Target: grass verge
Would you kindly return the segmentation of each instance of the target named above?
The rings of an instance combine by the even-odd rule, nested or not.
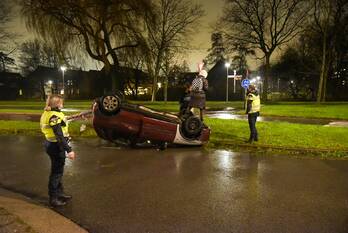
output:
[[[343,120],[348,120],[348,102],[333,102],[321,104],[310,102],[278,102],[274,103],[262,103],[261,112],[263,116],[297,117],[310,118],[321,118]],[[0,101],[0,113],[35,113],[40,114],[45,104],[43,101]],[[166,103],[162,101],[155,102],[145,101],[130,101],[130,102],[146,106],[157,110],[171,112],[178,112],[179,108],[179,103],[176,101],[169,101]],[[238,114],[244,114],[243,105],[243,101],[233,101],[228,103],[221,101],[207,101],[207,108],[212,110],[217,109],[221,110],[227,108],[232,108],[236,109]],[[85,110],[90,108],[92,101],[75,101],[67,100],[65,103],[65,108],[75,109],[77,111]]]
[[[328,127],[317,125],[296,124],[281,122],[257,122],[257,128],[260,136],[259,141],[253,144],[249,144],[245,142],[249,137],[249,130],[247,121],[234,120],[212,119],[205,119],[206,123],[210,126],[213,132],[212,132],[209,145],[213,147],[229,147],[236,150],[281,151],[285,151],[296,154],[309,154],[318,155],[326,157],[343,157],[348,156],[348,128]]]
[[[229,148],[237,151],[270,152],[270,151],[302,155],[319,155],[322,157],[348,157],[348,128],[327,127],[315,125],[294,124],[277,122],[258,122],[257,127],[260,136],[259,141],[251,145],[245,142],[249,136],[249,130],[247,121],[234,120],[212,119],[206,119],[205,122],[212,130],[210,141],[208,145],[209,148]],[[41,135],[38,122],[22,121],[0,121],[0,134]],[[69,132],[72,136],[85,137],[95,137],[96,135],[90,124],[87,124],[87,130],[81,133],[80,130],[81,122],[74,122],[70,124]]]

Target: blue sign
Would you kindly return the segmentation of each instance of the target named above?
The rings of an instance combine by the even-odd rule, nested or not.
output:
[[[250,84],[250,80],[248,79],[243,79],[241,83],[241,86],[246,89],[247,89]]]

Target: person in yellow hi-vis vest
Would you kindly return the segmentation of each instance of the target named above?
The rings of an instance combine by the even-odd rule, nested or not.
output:
[[[256,124],[257,118],[260,114],[260,97],[254,85],[249,85],[246,95],[246,99],[247,103],[246,108],[247,106],[246,112],[248,115],[248,120],[250,131],[250,136],[248,141],[249,143],[253,143],[254,141],[258,141],[258,133],[256,128]]]
[[[63,107],[63,98],[58,95],[53,95],[48,97],[46,104],[45,110],[41,117],[40,122],[41,130],[45,137],[45,149],[51,161],[51,169],[48,186],[49,202],[50,206],[62,206],[66,204],[66,201],[70,200],[72,197],[64,193],[63,185],[62,180],[64,169],[65,161],[66,157],[72,160],[75,158],[75,154],[69,144],[68,122],[64,114],[61,110]]]

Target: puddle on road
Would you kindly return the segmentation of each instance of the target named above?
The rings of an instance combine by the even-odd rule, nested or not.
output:
[[[335,123],[328,119],[313,119],[309,118],[287,117],[276,117],[260,116],[257,121],[266,122],[284,122],[300,124],[324,125],[332,124]],[[239,115],[237,114],[233,111],[223,110],[225,111],[207,111],[205,112],[205,116],[209,118],[225,119],[242,120],[247,120],[247,115]],[[348,125],[348,121],[346,121],[345,124],[340,124],[338,125],[344,127],[344,125]]]

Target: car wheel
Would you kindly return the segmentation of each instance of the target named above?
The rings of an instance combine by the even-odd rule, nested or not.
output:
[[[192,138],[190,137],[195,137],[199,135],[201,131],[203,126],[202,122],[198,117],[194,116],[189,116],[183,123],[183,130],[186,136]]]
[[[113,114],[117,112],[120,108],[121,101],[119,97],[116,95],[108,95],[103,97],[102,97],[101,101],[101,105],[100,106],[102,111],[107,114]]]

